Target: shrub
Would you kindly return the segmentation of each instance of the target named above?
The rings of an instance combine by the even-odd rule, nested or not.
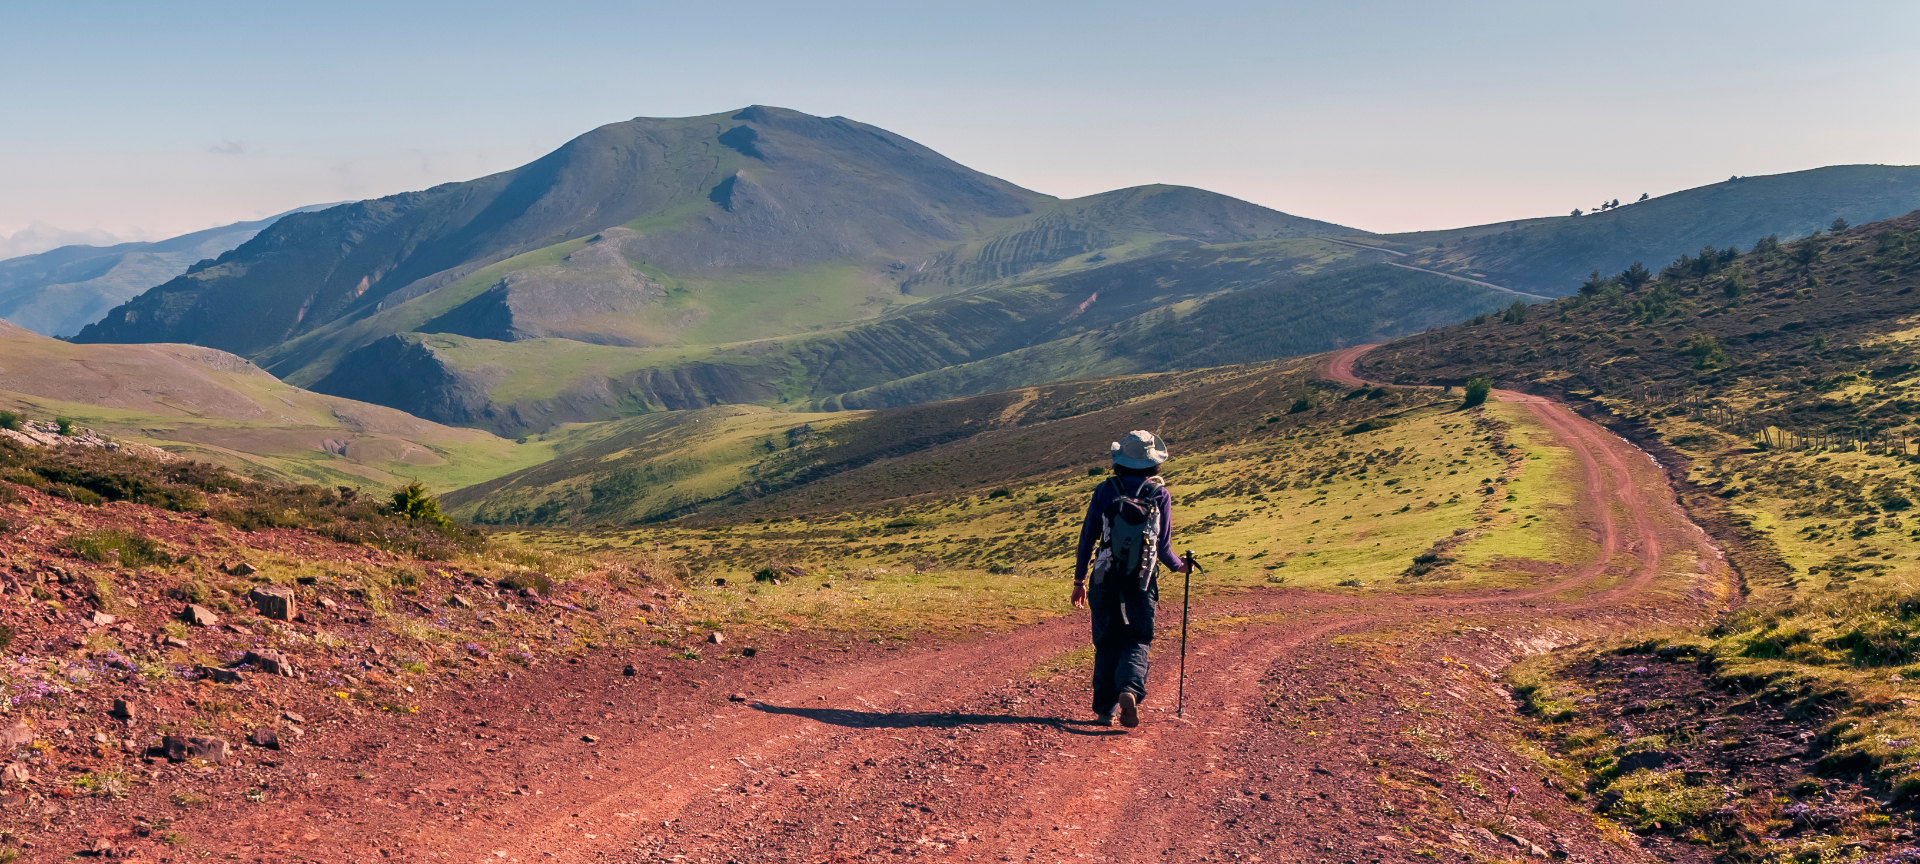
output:
[[[57,546],[93,563],[105,564],[114,563],[131,568],[172,563],[173,559],[164,545],[150,538],[114,529],[105,529],[71,535],[61,541]]]
[[[17,412],[9,411],[0,411],[0,429],[19,431],[21,428],[22,417]]]
[[[63,436],[70,436],[74,435],[74,422],[71,418],[63,417],[56,417],[54,421],[58,429],[58,433]]]
[[[437,499],[431,496],[421,482],[415,481],[392,493],[391,513],[410,519],[422,521],[441,527],[449,527],[452,521],[440,512]]]
[[[1701,370],[1710,369],[1725,363],[1727,359],[1725,352],[1716,339],[1712,335],[1701,333],[1691,338],[1683,348],[1683,352],[1694,358],[1694,368]]]
[[[1343,432],[1343,437],[1383,429],[1395,425],[1393,420],[1383,417],[1377,417],[1364,420]]]
[[[1304,396],[1297,399],[1290,408],[1288,413],[1293,414],[1301,413],[1309,410],[1313,407],[1310,399]]]
[[[542,572],[535,572],[531,571],[515,574],[502,579],[496,583],[499,587],[514,591],[526,590],[530,588],[543,597],[549,596],[552,589],[552,583],[548,575]]]
[[[1009,497],[1012,492],[1008,489],[1003,487],[992,490],[987,496],[988,500]]]
[[[1476,376],[1467,382],[1464,389],[1465,393],[1463,407],[1474,407],[1484,404],[1490,395],[1493,388],[1492,380],[1485,376]]]
[[[1095,466],[1087,469],[1087,476],[1100,476],[1105,474],[1107,469],[1100,466]]]

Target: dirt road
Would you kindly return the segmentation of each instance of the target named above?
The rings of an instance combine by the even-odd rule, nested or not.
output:
[[[756,657],[701,662],[641,661],[630,677],[621,658],[533,671],[447,696],[432,711],[382,727],[342,725],[323,752],[288,756],[265,804],[180,820],[202,851],[261,861],[693,861],[1388,861],[1557,855],[1580,861],[1674,860],[1683,850],[1649,850],[1604,834],[1515,748],[1522,730],[1496,674],[1516,655],[1637,623],[1690,621],[1699,611],[1686,598],[1693,583],[1723,578],[1710,545],[1671,501],[1657,466],[1624,441],[1548,401],[1501,391],[1500,400],[1520,403],[1578,457],[1578,517],[1595,551],[1586,561],[1558,562],[1529,590],[1352,596],[1275,589],[1199,606],[1188,662],[1187,721],[1172,717],[1173,655],[1162,646],[1142,728],[1131,731],[1094,727],[1078,675],[1047,682],[1029,670],[1085,646],[1085,619],[1072,615],[969,643],[883,645],[808,635],[765,645]],[[1353,386],[1357,347],[1334,356],[1326,374]],[[186,853],[151,843],[142,854],[181,860]]]

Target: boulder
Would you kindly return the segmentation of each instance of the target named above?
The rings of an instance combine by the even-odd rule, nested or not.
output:
[[[294,590],[283,586],[264,585],[256,587],[247,595],[261,616],[272,620],[291,621],[298,617],[296,597]]]
[[[134,710],[131,704],[125,699],[115,699],[111,713],[112,716],[123,721],[131,721],[134,716]]]
[[[249,737],[249,741],[252,745],[263,748],[277,750],[281,749],[281,744],[274,728],[266,726],[262,726],[255,729]]]
[[[111,626],[117,621],[117,617],[103,612],[95,612],[91,617],[91,622],[92,626],[105,627]]]
[[[455,593],[448,598],[448,604],[454,608],[467,609],[474,608],[474,604],[463,596]]]
[[[192,759],[203,759],[223,765],[231,753],[231,745],[223,739],[209,736],[194,736],[168,735],[163,738],[162,747],[170,761],[183,762]]]
[[[249,650],[242,659],[242,663],[251,664],[261,671],[269,674],[287,677],[294,677],[296,673],[292,662],[288,656],[280,651],[272,649]]]
[[[229,563],[224,569],[229,575],[240,576],[250,576],[259,572],[259,568],[249,562],[243,561]]]
[[[0,769],[0,783],[13,784],[25,784],[30,782],[31,776],[28,768],[24,763],[14,762],[6,765]]]
[[[225,683],[236,684],[242,682],[242,676],[240,672],[220,667],[203,665],[196,668],[199,677],[217,683]]]
[[[217,614],[203,606],[196,604],[190,604],[180,613],[180,619],[191,626],[200,627],[214,627],[219,625],[220,620]]]

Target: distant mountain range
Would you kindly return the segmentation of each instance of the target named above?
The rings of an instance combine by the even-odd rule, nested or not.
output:
[[[296,386],[398,408],[435,421],[522,436],[567,424],[743,402],[820,409],[891,406],[1076,378],[1283,357],[1416,332],[1511,305],[1571,293],[1589,268],[1612,272],[1637,259],[1655,264],[1708,243],[1748,242],[1843,217],[1860,221],[1920,207],[1920,169],[1856,166],[1717,184],[1601,213],[1407,235],[1371,235],[1185,186],[1142,186],[1065,201],[971,170],[903,137],[855,121],[757,106],[698,118],[637,119],[596,129],[527,166],[489,177],[287,217],[244,244],[117,307],[75,337],[80,342],[190,342],[240,353]]]
[[[1795,239],[1829,227],[1836,218],[1858,225],[1900,216],[1920,208],[1920,166],[1847,165],[1774,175],[1741,177],[1584,215],[1520,220],[1464,228],[1353,239],[1407,254],[1404,263],[1469,275],[1523,291],[1557,297],[1571,295],[1593,270],[1611,276],[1638,261],[1655,270],[1682,254],[1696,254],[1703,246],[1750,248],[1762,238]]]
[[[287,214],[283,213],[263,220],[236,223],[155,242],[129,242],[107,246],[67,245],[39,253],[0,260],[0,318],[46,336],[72,336],[114,307],[185,272],[192,264],[228,252]],[[334,205],[317,205],[287,212],[304,212]]]

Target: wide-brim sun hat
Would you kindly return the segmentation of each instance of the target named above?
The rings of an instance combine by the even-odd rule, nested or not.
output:
[[[1131,469],[1144,469],[1158,466],[1167,460],[1169,455],[1165,443],[1155,434],[1141,429],[1130,433],[1121,440],[1112,443],[1110,452],[1114,464]]]

